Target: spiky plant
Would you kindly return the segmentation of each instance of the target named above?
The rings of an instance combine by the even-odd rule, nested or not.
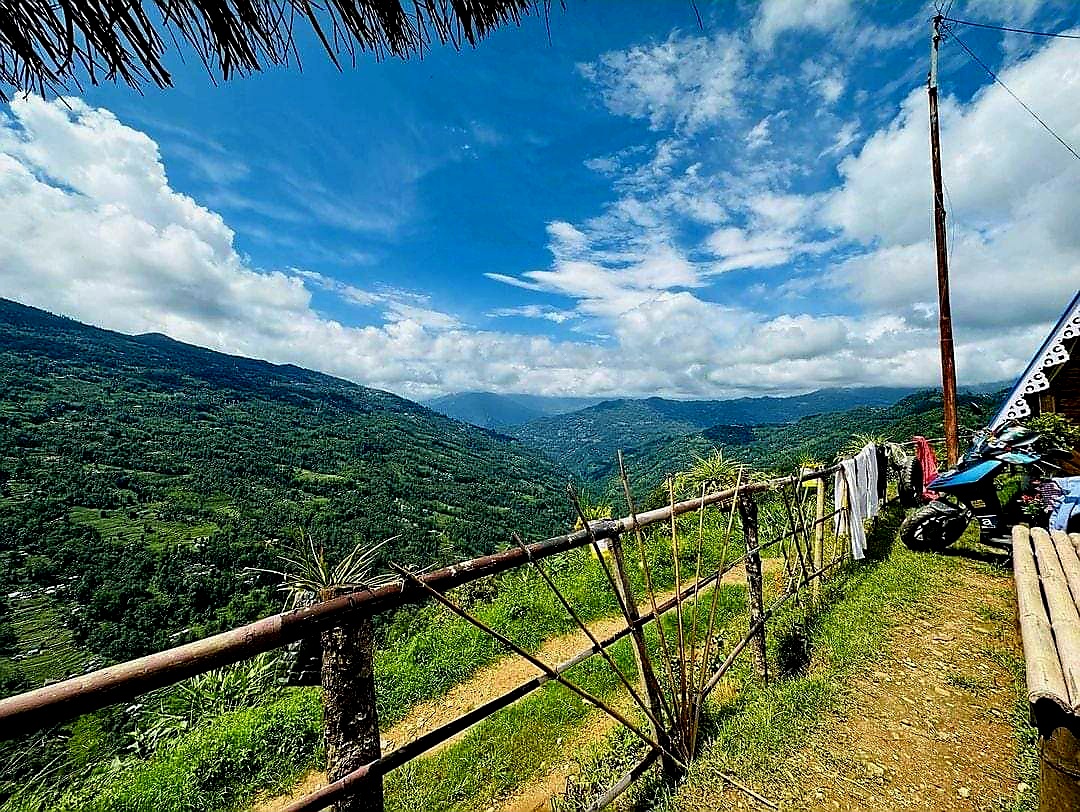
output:
[[[264,652],[245,661],[201,674],[177,684],[175,688],[161,693],[157,702],[150,701],[129,734],[130,742],[128,749],[142,757],[150,755],[164,743],[180,735],[206,720],[266,701],[281,689],[282,659],[280,652]]]
[[[691,496],[700,494],[703,484],[707,491],[733,487],[741,475],[741,481],[745,483],[747,479],[746,466],[738,459],[725,455],[722,448],[713,448],[711,452],[702,456],[695,456],[694,462],[689,469],[675,475],[675,491],[682,496]]]
[[[609,500],[588,490],[583,490],[577,497],[582,512],[587,520],[594,521],[613,517],[613,509]],[[583,529],[583,524],[580,516],[575,523],[575,530]]]
[[[318,639],[321,658],[319,673],[323,688],[324,730],[328,778],[333,783],[379,756],[379,734],[374,682],[374,628],[370,617],[361,616],[342,621],[341,625],[323,629]],[[279,558],[287,566],[283,571],[265,570],[283,578],[279,590],[286,594],[286,606],[296,608],[355,589],[373,589],[392,581],[391,576],[372,576],[372,569],[385,542],[369,546],[359,542],[349,554],[336,563],[331,563],[321,545],[316,545],[314,538],[301,530],[296,544]],[[335,812],[363,812],[382,808],[381,785],[375,792],[359,794],[335,804]],[[315,639],[301,642],[301,658],[305,647],[314,648]]]
[[[300,529],[297,542],[278,557],[285,566],[284,570],[261,569],[257,571],[279,576],[283,580],[278,589],[286,595],[286,608],[291,609],[307,605],[331,592],[359,588],[377,588],[393,579],[385,575],[372,578],[371,571],[380,550],[392,538],[369,547],[360,541],[349,554],[333,565],[328,559],[324,547],[316,544],[312,535]]]

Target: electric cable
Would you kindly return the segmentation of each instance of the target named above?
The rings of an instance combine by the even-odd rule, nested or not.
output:
[[[946,22],[973,27],[1015,33],[1020,33],[1035,36],[1051,38],[1076,39],[1080,39],[1080,35],[1076,34],[1071,34],[1047,32],[1012,27],[1002,26],[958,19],[949,17],[947,13],[941,17]]]
[[[967,46],[955,33],[949,26],[945,28],[948,37],[958,43],[967,53],[970,58],[986,71],[993,81],[999,85],[1048,132],[1078,160],[1080,160],[1080,154],[1060,136],[1014,92],[998,77],[996,73]]]

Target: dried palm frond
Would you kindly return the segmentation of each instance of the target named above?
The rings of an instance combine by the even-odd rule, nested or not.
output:
[[[304,26],[312,31],[331,61],[340,68],[339,56],[355,63],[356,51],[373,53],[374,58],[422,56],[434,41],[459,48],[464,44],[475,45],[498,26],[518,22],[531,12],[549,13],[549,0],[275,0],[68,0],[0,0],[0,83],[20,91],[55,93],[79,82],[122,81],[136,89],[146,81],[164,89],[173,83],[165,62],[168,40],[179,49],[182,43],[193,51],[211,75],[226,79],[259,71],[267,65],[301,63],[296,33]]]

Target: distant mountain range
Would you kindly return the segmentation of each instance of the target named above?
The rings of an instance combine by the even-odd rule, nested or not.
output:
[[[523,394],[500,394],[489,392],[465,392],[446,395],[424,402],[428,408],[455,419],[481,427],[504,432],[512,428],[546,416],[560,414],[585,408],[600,402],[603,398],[567,397],[552,397]]]
[[[859,436],[868,435],[904,442],[917,434],[939,438],[943,432],[940,391],[922,389],[887,406],[861,405],[850,409],[806,416],[792,422],[739,426],[719,425],[671,438],[657,439],[624,453],[624,462],[640,497],[650,493],[669,475],[692,467],[696,458],[708,455],[715,449],[722,449],[725,456],[746,464],[751,470],[785,474],[808,462],[823,464],[831,462],[840,454],[852,451],[863,444]],[[959,395],[959,419],[962,426],[976,428],[985,425],[1004,399],[1007,389],[1003,387],[987,394],[975,387]],[[614,460],[599,460],[590,471],[594,484],[602,483],[618,474]]]
[[[631,452],[718,426],[750,426],[787,423],[811,415],[848,410],[860,406],[888,406],[916,390],[908,388],[867,387],[826,389],[790,397],[748,397],[726,400],[673,400],[660,398],[608,400],[578,411],[543,417],[510,429],[510,433],[547,454],[582,477],[592,480],[607,473],[617,450]]]

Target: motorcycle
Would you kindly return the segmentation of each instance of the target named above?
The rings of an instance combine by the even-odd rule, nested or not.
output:
[[[1011,420],[995,431],[985,429],[977,434],[971,447],[962,457],[955,468],[941,473],[926,487],[938,494],[938,498],[924,505],[906,517],[900,527],[900,538],[909,549],[923,551],[940,551],[957,541],[974,518],[979,522],[981,542],[1000,545],[1007,533],[1004,512],[995,483],[997,478],[1010,465],[1030,469],[1042,476],[1045,469],[1057,467],[1045,461],[1040,448],[1041,435]]]

